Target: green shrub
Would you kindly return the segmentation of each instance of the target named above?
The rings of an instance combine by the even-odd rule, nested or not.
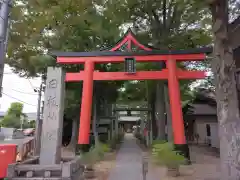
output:
[[[94,160],[93,155],[92,157],[92,152],[90,151],[85,153],[80,154],[81,160],[83,164],[93,164]]]
[[[110,148],[108,144],[100,144],[101,150],[105,153],[109,152],[110,150]]]
[[[151,147],[152,147],[153,149],[154,145],[159,144],[163,144],[168,142],[165,140],[153,140]]]
[[[161,165],[163,165],[169,168],[178,168],[180,165],[185,163],[185,157],[181,155],[176,151],[175,152],[174,147],[172,143],[164,142],[166,143],[157,143],[153,144],[152,151],[153,160],[154,160],[156,164]]]
[[[109,145],[105,144],[99,143],[98,146],[93,146],[91,147],[89,152],[85,153],[82,154],[81,158],[83,163],[86,164],[93,164],[100,160],[104,157],[104,154],[110,151]]]
[[[110,149],[115,150],[116,149],[118,144],[120,144],[124,136],[124,133],[120,133],[117,135],[113,136],[113,138],[109,141],[108,145],[109,143]]]

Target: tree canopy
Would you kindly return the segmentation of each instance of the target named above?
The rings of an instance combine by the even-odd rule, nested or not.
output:
[[[168,0],[152,1],[148,2],[144,0],[130,0],[124,1],[120,0],[103,2],[91,0],[53,1],[38,0],[36,1],[15,1],[12,10],[7,62],[20,76],[34,77],[46,73],[46,66],[56,66],[56,61],[55,57],[51,57],[47,53],[53,51],[93,51],[105,48],[113,45],[119,38],[129,25],[136,34],[138,39],[145,44],[152,45],[160,49],[175,48],[184,49],[207,45],[211,42],[210,32],[205,27],[210,24],[210,18],[208,9],[192,0]],[[134,84],[120,81],[121,82],[104,82],[98,83],[98,89],[101,89],[101,97],[113,102],[119,97],[123,100],[127,101],[136,100],[143,101],[150,95],[146,95],[146,86],[149,89],[148,94],[155,86],[153,81],[146,83],[138,81]],[[78,114],[81,97],[81,83],[67,83],[66,110],[67,114]],[[120,65],[97,65],[97,70],[110,71],[118,71],[124,68]],[[64,65],[65,71],[77,72],[83,68],[81,65]],[[140,69],[145,69],[152,70],[158,67],[154,64],[139,64]],[[185,92],[190,82],[183,82],[182,88]],[[124,86],[127,91],[117,91]]]
[[[52,51],[93,51],[103,49],[113,45],[129,26],[136,34],[138,39],[145,44],[153,46],[159,49],[183,49],[199,47],[208,45],[212,43],[211,18],[211,13],[207,5],[204,1],[192,0],[160,0],[156,1],[152,0],[131,0],[101,1],[89,0],[55,1],[36,0],[32,1],[15,1],[12,9],[11,20],[11,26],[8,49],[8,57],[7,62],[20,76],[34,77],[45,73],[47,66],[56,66],[56,59],[47,54]],[[143,101],[150,95],[146,95],[146,86],[149,94],[156,87],[154,82],[150,80],[147,84],[138,80],[136,83],[128,82],[101,82],[98,86],[102,94],[101,98],[109,98],[109,101],[115,101],[117,97],[123,100],[136,100]],[[72,84],[68,82],[67,87],[66,105],[67,111],[78,112],[81,98],[81,83]],[[103,71],[117,71],[122,70],[122,65],[97,65],[96,68]],[[189,99],[190,85],[192,81],[185,81],[181,83],[182,95]],[[66,71],[77,72],[84,68],[80,65],[63,65]],[[232,18],[239,12],[238,5],[235,1],[231,1],[230,7]],[[139,65],[139,69],[160,69],[159,65],[146,63]],[[192,67],[197,68],[209,67],[209,63],[202,63],[200,67],[193,64],[182,64],[178,66],[186,68]],[[123,87],[126,91],[118,91]]]

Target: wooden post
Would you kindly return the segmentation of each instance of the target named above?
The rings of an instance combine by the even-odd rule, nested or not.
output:
[[[119,135],[118,134],[118,129],[119,117],[118,113],[116,113],[115,126],[115,136]]]
[[[114,126],[115,120],[117,118],[111,120],[111,139],[113,139],[115,134],[114,130]]]
[[[177,144],[186,144],[186,140],[184,130],[184,125],[182,112],[181,103],[180,92],[179,83],[177,78],[176,67],[176,61],[172,59],[169,59],[167,62],[167,66],[169,73],[168,81],[169,91],[170,103],[172,115],[172,122],[174,139],[174,143]]]
[[[174,142],[176,150],[183,154],[186,158],[188,158],[190,163],[190,157],[188,145],[186,144],[186,140],[184,127],[184,123],[183,119],[181,101],[179,84],[177,76],[177,71],[176,73],[177,67],[176,60],[172,59],[168,59],[170,60],[167,60],[167,67],[169,72],[168,79],[169,93],[172,118],[172,123]]]
[[[165,117],[164,113],[165,113],[164,91],[164,83],[162,82],[158,82],[157,85],[156,97],[155,104],[155,114],[151,116],[156,118],[157,132],[157,139],[160,140],[165,140]]]
[[[152,120],[153,122],[152,116],[150,111],[150,129],[149,133],[150,131],[149,138],[149,145],[152,145],[153,139],[153,131]]]
[[[168,89],[167,85],[164,84],[164,96],[165,106],[165,110],[166,116],[165,114],[167,121],[167,138],[168,142],[173,142],[173,137],[172,122],[172,114],[170,109],[169,96]]]
[[[112,140],[111,139],[111,131],[109,130],[107,131],[108,137],[108,141]]]
[[[142,114],[141,118],[140,122],[141,120],[140,125],[140,133],[143,138],[144,136],[144,126],[145,116],[145,112],[142,112],[143,116]]]
[[[99,145],[98,135],[97,126],[97,95],[95,92],[94,96],[93,105],[93,114],[92,129],[94,137],[94,141],[96,147],[97,146]]]
[[[44,111],[43,118],[42,135],[41,140],[40,163],[42,165],[47,165],[56,164],[60,163],[61,157],[62,134],[63,124],[64,98],[65,84],[64,82],[65,78],[65,74],[61,68],[55,68],[49,67],[47,71],[47,75],[45,95]]]
[[[82,99],[80,117],[80,122],[79,135],[78,144],[89,144],[90,127],[92,107],[93,86],[93,76],[94,66],[94,62],[90,61],[86,61],[85,64],[84,73],[85,71],[85,76],[83,82]]]

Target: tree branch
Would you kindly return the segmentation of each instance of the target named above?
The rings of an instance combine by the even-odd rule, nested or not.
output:
[[[182,15],[179,15],[178,5],[176,3],[173,8],[172,17],[169,18],[169,27],[167,28],[172,29],[174,24],[179,24],[175,22],[179,22],[180,24],[181,16]],[[177,20],[175,19],[178,18]]]
[[[173,4],[173,0],[171,0],[169,3],[167,16],[167,20],[170,20],[171,19],[172,11]],[[170,24],[170,22],[168,22],[168,27]]]
[[[166,0],[163,0],[163,8],[162,6],[163,10],[163,29],[166,30],[166,24],[167,18],[166,20],[167,16],[166,18],[166,12],[167,8],[166,5],[167,7],[166,3],[167,5]]]
[[[207,4],[210,5],[211,5],[217,2],[219,0],[206,0]]]
[[[155,22],[156,21],[160,26],[162,24],[160,20],[159,21],[159,17],[153,9],[152,12]]]

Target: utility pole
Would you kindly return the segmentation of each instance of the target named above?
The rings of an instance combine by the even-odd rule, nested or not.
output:
[[[38,91],[38,100],[37,111],[37,115],[35,131],[35,144],[34,155],[37,156],[40,154],[41,144],[41,139],[42,125],[41,108],[41,103],[43,87],[44,81],[42,77],[42,82],[41,82],[39,90],[33,89],[36,91]]]
[[[10,9],[12,5],[12,0],[0,0],[0,36],[0,97],[2,97],[2,85],[4,69],[4,63],[6,55],[8,31],[9,27],[9,19]]]

